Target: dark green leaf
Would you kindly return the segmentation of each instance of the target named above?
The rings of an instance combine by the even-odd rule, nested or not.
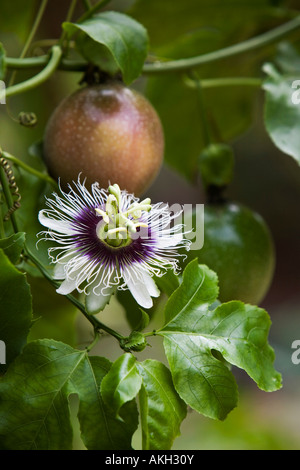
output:
[[[5,343],[6,355],[6,364],[0,365],[0,372],[3,372],[6,368],[15,358],[21,351],[26,342],[32,320],[32,309],[30,289],[24,274],[17,270],[10,261],[1,248],[0,250],[0,313],[1,317],[0,330],[0,340]]]
[[[163,330],[182,331],[186,331],[190,332],[199,331],[198,324],[201,318],[206,315],[209,307],[218,298],[218,282],[217,275],[206,266],[197,264],[199,260],[195,259],[188,264],[184,271],[182,284],[171,296],[165,307],[165,325]]]
[[[300,109],[300,85],[299,76],[289,77],[281,75],[272,64],[264,64],[264,70],[268,77],[265,81],[263,87],[266,91],[265,102],[265,108],[264,117],[266,129],[274,144],[283,152],[291,156],[300,164],[300,135],[299,131]]]
[[[0,431],[1,441],[8,450],[66,450],[71,449],[72,441],[72,431],[69,416],[66,388],[67,383],[74,371],[85,357],[83,352],[74,350],[68,346],[48,340],[33,342],[28,344],[9,370],[0,383],[0,409],[1,414]]]
[[[100,387],[101,381],[110,368],[110,364],[107,359],[98,357],[90,358],[85,351],[80,351],[62,343],[51,340],[39,340],[28,344],[0,382],[0,441],[3,448],[11,450],[70,450],[72,445],[72,431],[70,421],[68,401],[68,394],[73,393],[78,394],[80,402],[78,415],[81,427],[82,437],[87,448],[92,450],[127,449],[131,448],[130,440],[137,425],[136,408],[129,402],[121,415],[122,421],[116,420],[105,406],[100,395]]]
[[[13,264],[17,264],[20,259],[20,256],[23,250],[25,241],[25,234],[24,232],[20,232],[18,233],[13,235],[9,237],[4,239],[0,239],[0,247]]]
[[[135,329],[137,331],[143,331],[148,325],[150,321],[149,315],[144,310],[140,309],[141,314],[141,318],[139,323],[137,325]]]
[[[177,391],[181,397],[187,404],[200,413],[211,418],[223,420],[227,415],[237,404],[238,397],[237,386],[234,377],[225,364],[214,357],[210,349],[205,343],[201,335],[165,332],[164,337],[164,346],[172,374],[174,384]]]
[[[136,429],[138,424],[138,417],[136,405],[134,401],[126,403],[119,412],[120,419],[116,418],[114,413],[104,403],[100,393],[101,383],[106,374],[109,372],[111,364],[106,358],[96,357],[88,357],[82,365],[82,370],[75,371],[72,377],[72,382],[69,381],[70,391],[78,394],[80,401],[78,417],[80,422],[81,432],[82,438],[88,450],[127,450],[131,449],[131,442],[132,436]]]
[[[101,386],[101,393],[103,400],[109,409],[110,408],[117,416],[123,404],[134,399],[140,390],[141,384],[141,378],[136,367],[136,359],[131,353],[126,353],[119,357],[112,365],[109,371],[102,381]]]
[[[168,296],[170,296],[179,286],[179,278],[172,270],[168,270],[162,277],[156,277],[154,278],[158,288]]]
[[[143,380],[143,386],[140,395],[140,408],[143,438],[143,450],[150,450],[158,449],[166,450],[171,449],[174,440],[179,434],[180,425],[186,414],[186,406],[174,389],[170,372],[163,364],[155,360],[150,359],[137,364],[140,374]]]
[[[117,290],[116,295],[119,303],[121,304],[125,311],[126,318],[132,330],[140,331],[146,327],[150,321],[149,314],[141,310],[139,305],[136,301],[132,295],[129,290]]]
[[[125,14],[111,11],[96,15],[81,24],[64,23],[63,27],[70,36],[77,32],[80,32],[77,39],[77,45],[82,55],[89,61],[97,65],[104,71],[110,74],[114,75],[117,71],[121,71],[125,83],[129,84],[140,75],[147,54],[148,42],[147,32],[142,25]]]
[[[5,76],[6,71],[5,56],[5,50],[1,42],[0,45],[0,80],[3,80]],[[0,89],[1,91],[1,86]]]

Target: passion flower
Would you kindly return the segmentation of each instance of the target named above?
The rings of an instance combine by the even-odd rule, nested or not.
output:
[[[50,208],[39,211],[39,222],[49,229],[41,233],[44,240],[48,240],[56,245],[49,248],[48,253],[53,263],[55,263],[54,278],[63,281],[56,292],[66,295],[75,290],[86,294],[86,308],[91,314],[101,310],[116,289],[129,289],[136,301],[144,308],[150,308],[153,304],[152,297],[159,297],[159,291],[152,276],[163,276],[169,268],[176,272],[178,268],[179,249],[184,248],[189,249],[190,242],[185,239],[182,225],[175,225],[171,222],[179,215],[173,213],[167,204],[160,203],[152,204],[149,197],[141,201],[125,190],[121,190],[117,184],[109,186],[107,190],[101,189],[98,183],[91,184],[91,193],[79,179],[69,186],[69,193],[60,188],[61,195],[54,193],[52,198],[46,198],[46,205]]]

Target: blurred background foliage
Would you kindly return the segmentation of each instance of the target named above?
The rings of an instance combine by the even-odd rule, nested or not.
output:
[[[191,412],[183,423],[181,436],[175,441],[174,449],[298,449],[300,445],[300,365],[294,365],[291,360],[291,343],[300,338],[299,245],[300,232],[299,213],[300,187],[300,171],[296,162],[276,149],[265,131],[263,120],[264,95],[262,91],[249,87],[222,87],[205,91],[204,96],[209,119],[216,137],[233,145],[236,159],[234,179],[227,192],[229,198],[247,205],[262,215],[272,231],[276,249],[276,271],[271,287],[261,306],[269,312],[273,323],[270,334],[270,343],[275,349],[277,370],[283,374],[283,389],[270,395],[261,391],[240,371],[235,371],[240,391],[240,406],[232,412],[224,422],[215,422]],[[194,56],[236,43],[268,30],[291,18],[299,7],[298,1],[243,0],[187,0],[183,2],[153,0],[123,1],[112,0],[105,9],[128,12],[148,29],[150,40],[150,53],[161,60]],[[170,203],[204,203],[204,192],[196,171],[197,158],[203,146],[202,125],[194,91],[184,85],[185,77],[181,74],[170,73],[163,75],[143,76],[131,85],[146,93],[161,117],[166,137],[165,165],[148,193],[153,201],[166,201]],[[38,168],[43,167],[39,157],[31,146],[42,139],[45,125],[52,111],[61,99],[77,88],[81,77],[81,73],[57,71],[50,80],[35,90],[10,98],[5,106],[0,104],[0,144],[3,149]],[[81,346],[91,339],[91,331],[86,321],[77,315],[72,306],[60,296],[29,266],[29,276],[34,302],[34,313],[37,320],[32,328],[29,339],[48,337]],[[33,21],[37,0],[0,1],[0,41],[4,44],[8,56],[15,57],[19,56]],[[261,66],[266,61],[275,60],[279,45],[272,46],[200,67],[197,71],[202,78],[237,76],[263,77]],[[41,230],[36,218],[37,210],[43,202],[43,193],[51,190],[34,178],[25,184],[22,171],[18,169],[16,176],[22,193],[23,211],[18,216],[31,245],[35,250],[36,232]],[[50,0],[30,53],[39,54],[46,50],[40,40],[59,37],[70,1]],[[123,308],[115,300],[102,315],[110,326],[129,332]],[[109,338],[104,335],[94,352],[114,360],[120,355],[119,347]],[[39,117],[36,127],[27,129],[14,121],[21,110],[33,112]],[[150,348],[138,355],[142,358],[150,356],[165,361],[162,346],[157,338],[152,338]],[[17,72],[16,80],[21,81],[32,75],[33,71]],[[300,50],[299,30],[292,43]],[[79,436],[75,433],[75,448],[82,448]],[[78,1],[78,10],[74,16],[83,14],[82,4]],[[159,322],[159,309],[153,321],[153,329]],[[45,251],[40,244],[39,257],[46,257]],[[74,417],[76,410],[76,399],[72,404]],[[26,192],[32,195],[26,204]],[[135,434],[136,443],[139,444],[139,433]],[[4,80],[9,81],[10,72]]]

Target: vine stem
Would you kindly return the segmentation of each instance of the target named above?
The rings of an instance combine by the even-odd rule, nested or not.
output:
[[[237,44],[212,52],[205,54],[199,56],[160,63],[146,64],[144,65],[143,72],[147,74],[171,72],[188,70],[204,64],[210,63],[257,49],[273,43],[300,28],[300,15],[292,20],[269,31],[260,35]]]
[[[300,16],[297,17],[271,30],[260,35],[237,44],[212,52],[190,58],[144,64],[142,72],[145,75],[149,75],[162,73],[186,71],[194,68],[198,66],[203,65],[257,49],[276,42],[300,28]],[[49,59],[47,55],[42,56],[22,59],[6,57],[6,66],[9,68],[24,69],[42,67],[46,65]],[[62,70],[71,71],[82,71],[86,70],[87,62],[79,60],[69,60],[63,58],[60,62],[58,68]],[[90,10],[83,15],[78,21],[82,21],[85,14],[85,19],[92,14]],[[220,86],[220,81],[213,84],[215,86]],[[100,7],[100,2],[92,8]]]
[[[49,0],[42,0],[41,4],[34,22],[29,35],[24,46],[19,59],[23,59],[27,53],[33,39],[36,33],[47,5],[48,1]],[[14,83],[16,72],[14,71],[11,77],[9,82],[9,86],[10,86]]]
[[[32,174],[38,178],[50,184],[55,188],[57,188],[57,184],[56,181],[47,174],[39,171],[33,168],[25,163],[14,156],[4,151],[2,153],[3,157],[11,162],[17,166],[21,167],[22,168],[27,172]]]
[[[0,166],[0,182],[2,187],[4,198],[5,198],[8,209],[12,207],[13,207],[13,199],[10,190],[7,178],[4,170],[1,164]],[[10,214],[10,219],[15,233],[19,232],[14,212]],[[1,156],[3,154],[0,148],[0,152]]]
[[[52,47],[50,59],[45,68],[41,72],[29,79],[25,81],[9,87],[5,90],[0,91],[0,102],[5,97],[7,97],[28,91],[38,86],[47,80],[54,72],[57,68],[61,59],[62,53],[60,46],[56,45]]]
[[[65,20],[67,22],[71,21],[73,15],[77,2],[77,0],[72,0]],[[67,33],[64,29],[63,31],[59,41],[59,45],[63,46],[63,44],[66,38],[67,34]]]
[[[102,8],[108,4],[111,0],[101,0],[94,5],[80,17],[77,21],[77,23],[81,23],[86,20],[88,19],[95,13]]]
[[[239,86],[260,87],[264,81],[262,79],[255,77],[223,77],[221,78],[205,79],[201,79],[201,88],[203,89],[208,88],[212,88],[232,86]],[[185,85],[193,89],[197,89],[198,87],[197,81],[189,77],[185,77],[184,80]]]
[[[195,84],[195,88],[197,92],[197,96],[198,106],[200,116],[202,124],[203,136],[204,145],[207,146],[211,143],[211,138],[209,126],[207,117],[207,113],[205,107],[204,99],[203,94],[203,88],[202,83],[197,73],[193,71],[193,80]]]

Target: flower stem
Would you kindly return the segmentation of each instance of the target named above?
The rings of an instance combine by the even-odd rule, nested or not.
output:
[[[0,101],[4,96],[8,97],[14,95],[30,90],[38,86],[47,80],[54,72],[57,68],[61,59],[62,51],[60,47],[56,45],[52,49],[52,53],[49,61],[46,66],[43,70],[33,77],[25,81],[12,86],[7,88],[6,90],[0,91]]]
[[[57,184],[55,180],[51,178],[48,174],[44,173],[41,172],[33,168],[9,153],[3,151],[2,153],[3,157],[11,162],[17,166],[23,168],[26,172],[30,173],[40,179],[50,184],[55,188],[57,188]]]

